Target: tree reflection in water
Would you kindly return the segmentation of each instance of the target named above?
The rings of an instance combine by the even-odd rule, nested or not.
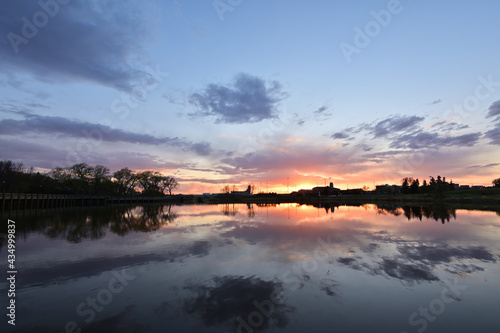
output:
[[[163,225],[170,224],[177,218],[177,214],[172,211],[172,205],[167,206],[144,206],[133,209],[128,209],[110,222],[110,230],[119,235],[125,235],[130,231],[136,231],[147,232],[157,230]]]
[[[429,219],[431,218],[437,221],[441,220],[442,223],[449,222],[451,218],[456,219],[456,209],[444,205],[422,206],[415,206],[405,205],[401,206],[385,205],[377,205],[377,210],[379,214],[391,214],[397,216],[404,214],[408,220],[417,219],[422,220],[423,217]]]
[[[233,203],[231,204],[225,204],[221,205],[222,209],[221,207],[222,213],[226,216],[236,216],[239,210],[238,209],[238,205],[236,205]]]
[[[177,218],[177,214],[173,210],[171,205],[165,206],[152,205],[150,206],[118,207],[104,208],[100,207],[91,209],[86,208],[82,209],[61,210],[55,214],[49,215],[39,215],[33,216],[27,215],[16,218],[16,236],[20,238],[25,238],[30,233],[35,232],[39,232],[53,239],[61,238],[73,243],[78,243],[86,239],[97,240],[104,237],[107,229],[121,236],[125,235],[131,231],[147,232],[157,230],[162,226],[171,223]],[[5,244],[0,243],[0,248]]]

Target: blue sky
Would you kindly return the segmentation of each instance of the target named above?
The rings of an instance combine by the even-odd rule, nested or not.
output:
[[[424,178],[439,174],[463,184],[488,184],[500,174],[498,147],[500,143],[500,49],[497,42],[500,25],[497,17],[500,7],[498,1],[309,1],[251,1],[247,0],[195,1],[17,1],[7,0],[0,3],[0,159],[12,159],[43,170],[80,162],[106,165],[113,171],[126,166],[135,170],[155,169],[178,178],[183,192],[217,192],[224,184],[236,184],[242,188],[251,183],[277,191],[285,190],[287,181],[291,189],[324,184],[331,181],[341,188],[397,182],[404,176]]]

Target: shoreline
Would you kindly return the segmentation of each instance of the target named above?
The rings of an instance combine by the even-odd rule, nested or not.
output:
[[[296,203],[301,204],[321,204],[325,203],[334,204],[385,204],[410,205],[447,205],[455,208],[474,209],[488,209],[496,211],[500,211],[500,189],[487,189],[485,190],[455,191],[438,194],[410,194],[382,195],[372,194],[350,195],[343,195],[334,197],[324,196],[313,197],[309,196],[296,196],[284,194],[241,196],[221,195],[208,197],[203,201],[210,204],[241,203],[268,204]]]

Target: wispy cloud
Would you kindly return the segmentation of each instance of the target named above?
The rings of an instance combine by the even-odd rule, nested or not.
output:
[[[490,144],[499,145],[500,145],[500,122],[497,122],[496,127],[491,130],[490,130],[485,133],[485,137],[490,140]]]
[[[82,122],[61,117],[53,116],[40,116],[23,112],[22,115],[26,118],[21,120],[11,119],[6,119],[0,120],[0,133],[3,135],[16,135],[19,133],[34,133],[62,138],[73,138],[80,139],[92,135],[92,139],[107,142],[119,142],[136,144],[157,145],[166,145],[188,151],[194,152],[199,155],[208,155],[211,151],[211,144],[204,142],[194,143],[182,138],[174,137],[160,137],[147,134],[141,134],[112,128],[108,126],[94,123]]]
[[[445,120],[443,120],[432,125],[431,127],[436,129],[440,131],[456,131],[464,129],[470,128],[470,126],[465,124],[460,124],[456,122],[449,122]]]
[[[373,135],[373,138],[381,139],[388,143],[388,146],[393,149],[439,149],[440,147],[459,146],[473,146],[477,144],[483,133],[478,132],[458,135],[455,132],[465,129],[470,128],[468,125],[455,122],[440,121],[429,126],[431,130],[425,130],[422,126],[425,117],[413,115],[392,115],[385,119],[376,121],[368,124],[362,123],[356,128],[350,127],[330,135],[334,139],[339,139],[352,141],[356,139],[355,134],[361,133],[367,135]],[[357,145],[357,147],[365,150],[366,145]],[[373,159],[375,155],[371,154]],[[495,135],[492,131],[491,135]],[[380,156],[375,157],[380,159]]]
[[[500,163],[489,163],[491,164],[481,165],[476,165],[468,166],[467,169],[471,169],[484,168],[488,168],[495,167],[500,165]]]
[[[385,137],[391,134],[402,131],[407,131],[416,127],[417,124],[421,123],[424,119],[423,117],[415,116],[403,116],[395,115],[387,118],[372,125],[370,131],[374,136],[376,138]]]
[[[492,117],[499,116],[500,114],[500,100],[498,100],[491,104],[489,108],[488,107],[488,112],[487,117]]]
[[[394,138],[390,145],[391,148],[396,148],[403,149],[407,148],[412,149],[417,149],[432,148],[436,149],[447,146],[475,146],[482,134],[478,132],[455,136],[442,136],[437,133],[431,132],[420,131],[415,133],[400,135]]]
[[[494,119],[495,123],[495,127],[485,133],[485,137],[490,140],[490,144],[496,145],[500,145],[500,100],[498,100],[493,103],[492,103],[488,109],[487,118],[496,117],[498,118]]]
[[[328,111],[328,107],[327,106],[323,106],[319,108],[315,111],[314,110],[314,114],[320,114],[326,111],[327,109]]]
[[[273,118],[277,116],[277,109],[278,103],[285,95],[279,82],[275,81],[268,84],[263,80],[257,77],[246,74],[240,74],[235,77],[233,84],[223,85],[213,83],[208,85],[202,92],[190,95],[190,103],[197,108],[196,113],[191,114],[195,116],[216,116],[216,122],[231,123],[250,123]]]
[[[329,119],[333,114],[332,112],[328,112],[329,108],[327,105],[324,105],[322,106],[313,112],[313,114],[316,120],[323,121],[325,121]]]
[[[342,172],[351,173],[366,169],[366,166],[362,164],[362,160],[357,157],[352,152],[356,149],[342,148],[333,148],[318,146],[314,146],[300,143],[302,144],[292,144],[286,149],[268,147],[250,154],[222,159],[221,162],[231,167],[223,173],[234,170],[241,173],[246,172],[253,174],[280,172],[297,170],[301,172],[315,172],[324,169],[329,171],[333,166],[337,172]]]
[[[2,148],[0,158],[22,162],[26,165],[49,169],[58,166],[67,166],[68,151],[47,145],[42,143],[27,141],[16,138],[4,138],[0,137],[0,145]],[[158,156],[149,153],[128,151],[109,151],[105,149],[101,152],[96,152],[91,155],[83,157],[77,160],[73,160],[72,163],[85,162],[91,164],[102,164],[107,166],[112,170],[116,170],[124,167],[128,167],[135,170],[140,169],[173,169],[187,167],[182,163],[175,163],[164,161]]]
[[[358,128],[350,127],[344,129],[340,131],[333,133],[330,137],[334,139],[345,140],[352,140],[355,138],[354,135],[360,132],[365,129],[366,124],[361,124]]]
[[[353,139],[348,131],[342,131],[340,132],[336,132],[330,136],[332,137],[330,138],[337,139]]]

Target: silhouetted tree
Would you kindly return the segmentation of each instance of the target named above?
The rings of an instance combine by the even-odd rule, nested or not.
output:
[[[419,186],[420,186],[418,178],[414,180],[413,181],[411,184],[410,192],[413,193],[418,193],[419,191]]]
[[[97,165],[90,168],[91,185],[92,185],[94,194],[104,193],[108,192],[103,189],[110,186],[110,169],[102,165]]]
[[[162,177],[161,173],[154,171],[144,171],[137,174],[138,181],[138,185],[142,190],[142,194],[147,195],[155,195],[164,194],[160,186],[161,180],[162,182]]]
[[[127,168],[116,171],[111,179],[110,169],[103,165],[91,166],[85,163],[78,163],[68,167],[56,167],[47,173],[34,172],[34,168],[25,168],[22,163],[15,163],[11,161],[0,161],[0,182],[1,190],[7,192],[79,194],[122,195],[136,193],[135,188],[138,184],[143,189],[143,193],[149,195],[162,195],[166,190],[170,193],[180,185],[173,177],[165,176],[155,171],[147,171],[137,174]]]
[[[178,188],[179,184],[178,183],[174,178],[166,176],[167,177],[162,177],[161,181],[160,182],[160,187],[162,191],[162,193],[166,190],[168,190],[170,196],[171,194],[172,196],[172,191],[177,188]]]
[[[500,178],[496,178],[498,179],[494,179],[492,182],[492,184],[495,186],[493,187],[498,187],[496,188],[500,187]]]
[[[413,178],[411,177],[405,177],[401,180],[402,186],[402,190],[400,191],[404,194],[410,193],[410,186],[413,182]]]
[[[116,181],[117,185],[117,190],[118,194],[123,195],[135,194],[135,186],[137,185],[138,179],[137,175],[133,171],[126,167],[114,172],[113,176]]]
[[[227,194],[231,192],[231,187],[229,185],[225,185],[221,190],[222,193]]]
[[[81,193],[90,194],[90,184],[92,177],[92,167],[85,163],[77,163],[70,167],[69,168],[72,184],[73,182],[73,187],[76,191]]]

